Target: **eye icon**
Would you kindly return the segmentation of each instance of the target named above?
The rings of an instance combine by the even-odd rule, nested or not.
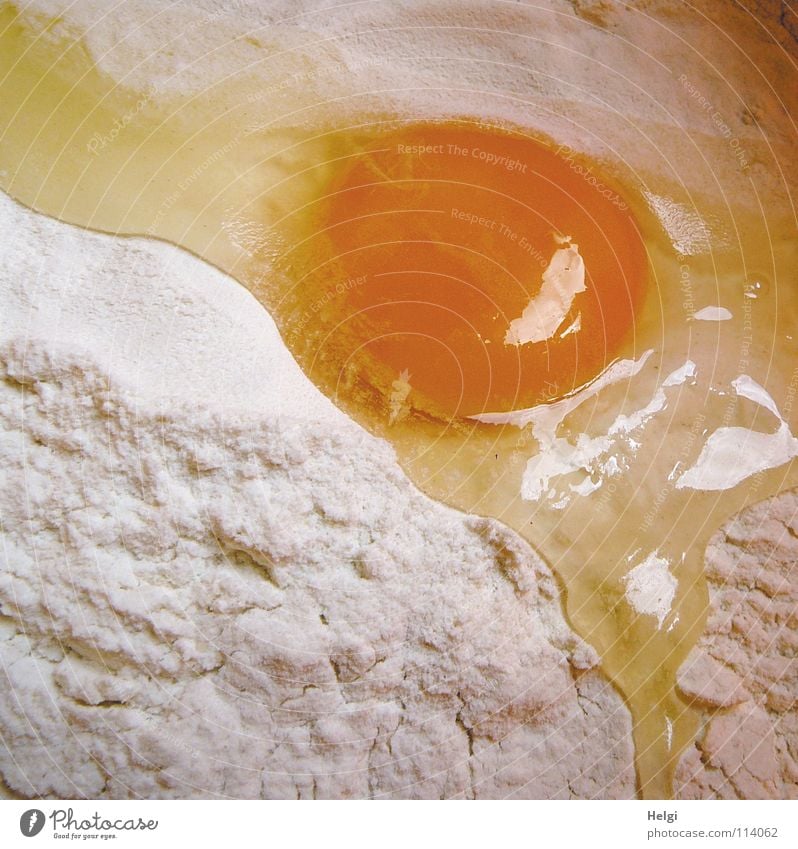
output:
[[[20,818],[20,829],[23,835],[30,837],[38,835],[44,826],[45,822],[45,815],[41,810],[35,809],[31,809],[24,812]]]

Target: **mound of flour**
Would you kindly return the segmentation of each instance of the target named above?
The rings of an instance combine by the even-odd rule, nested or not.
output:
[[[630,720],[626,707],[595,666],[596,656],[566,627],[552,574],[517,537],[492,522],[456,513],[425,498],[402,475],[389,448],[354,425],[313,388],[285,350],[266,311],[234,281],[170,245],[93,234],[38,216],[1,197],[0,225],[11,239],[0,256],[2,296],[7,308],[0,339],[0,397],[4,566],[0,578],[2,778],[11,795],[78,797],[458,797],[630,797],[635,792]]]
[[[0,195],[0,294],[4,307],[0,333],[0,510],[4,560],[0,576],[0,789],[4,795],[31,797],[628,797],[634,794],[630,717],[620,698],[597,669],[595,655],[567,628],[553,576],[528,547],[496,523],[456,513],[425,498],[403,477],[388,446],[366,434],[328,403],[300,373],[261,306],[235,282],[169,245],[92,234],[37,216]],[[427,2],[372,3],[326,9],[319,3],[205,0],[190,7],[142,0],[119,4],[33,0],[25,8],[83,32],[97,66],[120,84],[191,93],[215,77],[260,60],[260,49],[236,37],[243,19],[254,36],[262,25],[315,56],[320,50],[349,82],[421,115],[468,111],[478,97],[492,116],[527,119],[579,151],[620,157],[636,175],[689,174],[692,189],[713,186],[719,172],[741,206],[782,197],[794,173],[789,92],[773,87],[794,70],[796,16],[779,0],[697,1],[689,20],[668,0],[554,0],[546,6],[475,2],[453,5]],[[683,693],[706,713],[704,731],[682,760],[676,788],[683,797],[785,796],[795,793],[795,687],[789,663],[795,652],[795,496],[788,495],[744,515],[720,534],[708,553],[712,611],[708,628],[680,678]],[[752,162],[741,170],[723,133],[691,100],[693,90],[712,105],[729,102],[728,81],[711,67],[726,69],[738,88],[723,119]],[[334,82],[298,63],[280,70],[325,95]],[[658,56],[689,71],[698,53],[698,78],[662,74]],[[775,38],[778,43],[751,72],[750,59]],[[190,31],[176,24],[201,8],[200,25]],[[700,149],[668,143],[687,132]],[[717,29],[720,19],[736,32],[733,44]],[[569,57],[567,81],[560,73],[563,53]]]

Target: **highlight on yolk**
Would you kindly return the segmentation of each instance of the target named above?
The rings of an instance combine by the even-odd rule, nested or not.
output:
[[[545,143],[509,131],[452,122],[410,125],[377,138],[347,158],[325,194],[313,234],[303,241],[317,259],[300,284],[325,328],[314,355],[316,362],[334,363],[340,375],[367,374],[395,400],[398,392],[414,408],[449,417],[523,408],[562,397],[592,379],[616,358],[619,347],[628,337],[644,292],[645,254],[642,239],[626,203],[614,190]]]

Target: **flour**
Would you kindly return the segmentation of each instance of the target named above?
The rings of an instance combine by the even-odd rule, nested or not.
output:
[[[798,711],[795,696],[798,686],[798,631],[786,625],[798,605],[798,593],[794,576],[798,545],[795,532],[798,525],[798,493],[794,490],[744,510],[718,531],[708,548],[705,567],[711,606],[706,629],[683,667],[679,685],[686,698],[703,709],[706,732],[684,753],[677,771],[675,786],[678,797],[688,799],[722,798],[727,799],[798,799],[798,756],[794,744],[798,730]]]
[[[716,240],[707,224],[700,215],[685,205],[651,193],[646,193],[646,198],[650,207],[659,220],[671,241],[676,251],[685,256],[700,254],[707,252]]]
[[[625,590],[625,598],[635,611],[641,614],[653,616],[657,619],[658,626],[660,630],[671,610],[678,586],[678,582],[669,569],[670,564],[667,558],[661,556],[656,551],[650,553],[624,576]]]
[[[322,397],[300,373],[261,306],[230,279],[169,245],[99,236],[41,218],[1,197],[0,220],[6,235],[0,258],[4,312],[0,340],[0,447],[5,474],[1,494],[6,568],[0,577],[2,776],[7,792],[19,796],[102,797],[629,797],[635,792],[629,714],[596,666],[597,657],[565,624],[552,575],[525,544],[493,522],[460,515],[424,498],[406,481],[387,445],[368,436]],[[137,0],[119,5],[33,0],[25,14],[55,17],[50,35],[81,31],[99,69],[118,85],[190,97],[226,73],[242,74],[267,54],[274,86],[287,104],[298,86],[325,101],[346,88],[362,96],[357,108],[411,110],[415,117],[468,114],[527,123],[598,161],[618,161],[640,186],[653,177],[672,189],[651,208],[686,255],[705,253],[724,228],[691,219],[691,199],[672,175],[689,173],[692,192],[712,192],[724,166],[724,188],[742,208],[759,210],[762,196],[782,201],[794,167],[784,155],[779,173],[754,165],[755,176],[728,168],[729,143],[661,71],[658,49],[677,18],[657,18],[645,3],[554,2],[546,15],[522,4],[464,3],[454,27],[450,10],[433,3],[374,3],[321,10],[314,4],[207,1],[188,7]],[[691,68],[693,38],[703,45],[705,68],[730,68],[728,46],[712,30],[716,4],[710,3],[673,40],[671,62]],[[734,110],[727,124],[755,164],[790,142]],[[738,97],[765,124],[783,107],[756,75],[734,68]],[[764,37],[737,10],[739,56],[756,55]],[[707,99],[722,104],[728,80],[699,77]],[[761,74],[778,80],[785,61],[774,54],[761,58]],[[617,364],[627,377],[641,369],[647,356]],[[587,477],[576,485],[585,496],[595,484]],[[697,148],[673,142],[688,132]]]
[[[571,794],[629,797],[635,793],[629,713],[596,667],[596,655],[566,627],[552,575],[523,542],[491,521],[461,515],[426,499],[405,479],[387,445],[367,435],[316,391],[286,352],[266,311],[235,282],[170,245],[90,234],[29,212],[1,196],[2,231],[15,233],[2,254],[2,291],[6,308],[0,341],[0,402],[5,568],[0,576],[0,650],[3,660],[0,717],[7,748],[0,750],[0,769],[8,792],[24,796],[97,797],[567,797]]]

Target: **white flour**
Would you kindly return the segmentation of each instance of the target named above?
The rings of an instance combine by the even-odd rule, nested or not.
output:
[[[491,522],[461,515],[426,499],[403,477],[388,446],[362,432],[316,391],[287,354],[266,311],[234,281],[169,245],[90,234],[36,215],[1,197],[2,232],[16,234],[2,255],[2,292],[7,309],[0,339],[3,488],[1,495],[6,565],[0,580],[3,671],[0,719],[9,748],[0,750],[0,769],[9,791],[26,796],[276,797],[419,796],[633,796],[634,789],[629,715],[618,696],[596,670],[594,654],[566,627],[551,574],[515,536]]]
[[[630,714],[596,667],[597,658],[565,625],[554,579],[528,547],[496,523],[459,514],[426,499],[404,478],[387,446],[362,431],[319,394],[294,364],[263,308],[235,282],[168,244],[95,235],[38,216],[0,195],[2,324],[0,328],[0,449],[4,474],[0,491],[5,567],[0,575],[1,775],[6,795],[78,797],[631,797],[634,791]],[[224,49],[244,20],[255,35],[264,24],[284,43],[327,57],[331,79],[300,62],[276,66],[276,85],[316,87],[322,97],[335,74],[419,115],[460,114],[483,102],[492,115],[526,119],[575,149],[601,157],[611,152],[637,176],[691,174],[691,190],[711,189],[730,142],[657,65],[663,30],[676,14],[667,3],[554,2],[533,26],[524,4],[478,3],[447,4],[432,2],[347,4],[319,14],[317,2],[200,2],[197,27],[184,30],[185,12],[146,0],[116,4],[34,0],[27,11],[64,15],[59,26],[83,29],[94,60],[118,83],[187,94],[263,55],[245,45]],[[755,158],[781,139],[773,121],[764,141],[757,122],[782,113],[778,95],[749,73],[735,73],[751,115],[723,115],[752,162],[725,166],[724,187],[743,208],[783,194],[785,188]],[[686,188],[673,183],[673,200],[656,195],[651,208],[686,255],[727,236],[715,222],[695,221]],[[745,61],[766,38],[739,10],[739,60],[713,32],[710,1],[680,32],[704,44],[706,67]],[[710,104],[729,100],[725,79],[689,80]],[[691,792],[722,795],[713,779],[704,787],[699,758]],[[762,74],[779,79],[779,61],[762,56]],[[687,133],[700,141],[702,154],[672,141]],[[569,56],[569,79],[560,77],[563,51]]]

